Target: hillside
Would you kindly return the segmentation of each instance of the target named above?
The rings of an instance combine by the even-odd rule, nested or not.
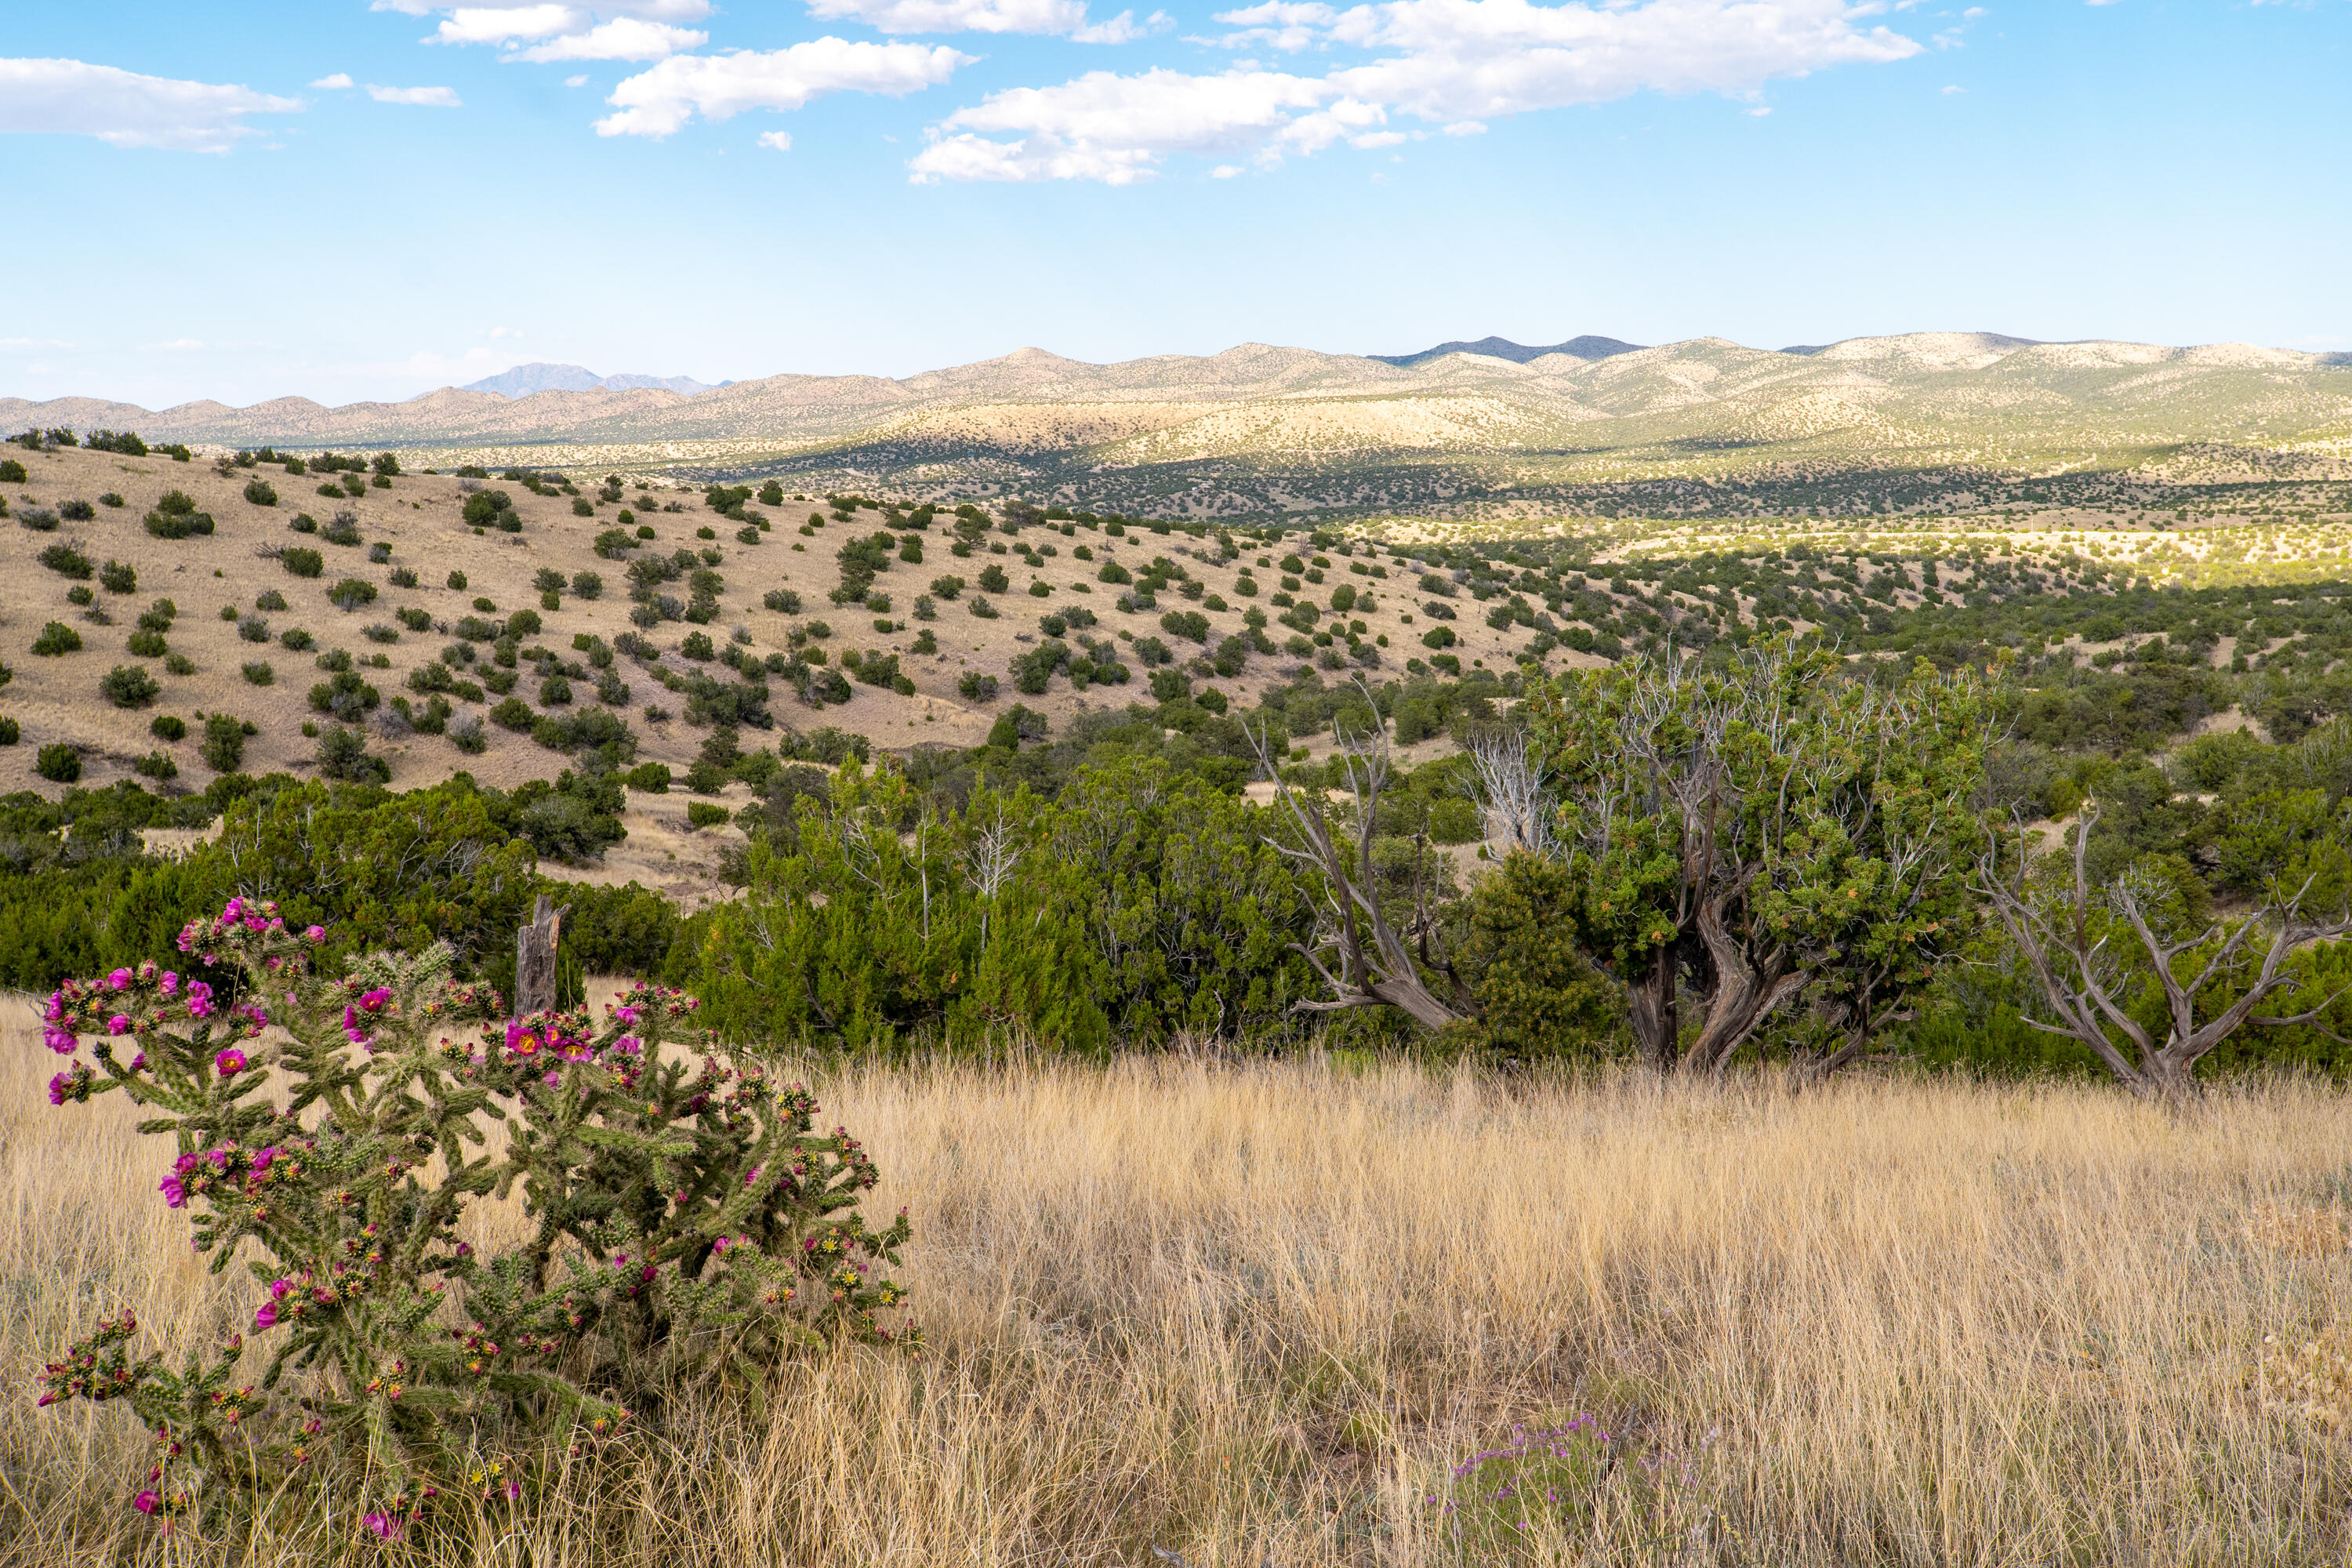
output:
[[[364,726],[400,788],[466,772],[501,785],[553,773],[571,759],[493,721],[477,755],[396,719],[394,698],[425,706],[413,677],[438,669],[477,685],[473,700],[455,697],[454,721],[479,720],[501,700],[489,627],[527,610],[541,626],[520,637],[519,690],[541,715],[608,710],[634,730],[639,757],[685,769],[705,737],[662,680],[733,673],[687,640],[698,635],[762,662],[796,647],[824,649],[825,668],[841,669],[847,650],[897,658],[913,692],[852,680],[835,703],[806,707],[772,677],[769,710],[784,730],[835,726],[890,749],[977,746],[1017,700],[1060,727],[1077,713],[1150,700],[1135,640],[1158,637],[1180,659],[1243,631],[1245,607],[1272,604],[1286,547],[1220,560],[1214,540],[1092,526],[1031,527],[957,558],[951,515],[919,522],[866,509],[845,518],[816,500],[751,508],[772,525],[752,545],[693,492],[634,490],[620,498],[410,473],[351,497],[320,476],[72,449],[0,448],[28,469],[25,483],[0,482],[17,569],[0,583],[0,663],[12,670],[0,708],[23,726],[20,743],[0,749],[0,792],[47,787],[33,771],[41,745],[75,747],[85,787],[129,777],[152,752],[171,759],[178,786],[204,784],[201,714],[227,713],[255,724],[240,766],[248,773],[312,768],[319,746],[301,726],[324,721],[309,699],[340,653],[379,698]],[[601,703],[588,638],[614,649],[631,631],[630,561],[680,552],[719,578],[709,624],[667,619],[645,634],[659,657],[612,660],[624,689]],[[1066,638],[1121,647],[1131,683],[1081,691],[1061,678],[1035,696],[1015,691],[1011,661],[1043,642],[1040,619],[1055,613],[1076,621]],[[1366,589],[1352,613],[1366,637],[1391,640],[1385,666],[1393,674],[1432,626],[1405,579],[1372,555],[1335,569],[1334,580]],[[831,604],[842,544],[887,525],[899,542],[875,577],[890,610]],[[1171,587],[1152,608],[1119,613],[1109,567],[1139,575],[1158,557],[1202,584],[1197,599]],[[1462,614],[1453,656],[1507,669],[1525,630],[1497,631]],[[1303,659],[1259,654],[1237,675],[1200,680],[1245,707]],[[173,489],[215,521],[210,536],[158,539],[142,520]],[[152,700],[126,709],[100,695],[100,680],[118,666],[137,667],[160,684]],[[506,494],[519,531],[467,525],[461,514],[473,493]],[[566,675],[570,701],[551,704],[530,654],[543,647]],[[615,560],[598,555],[597,537],[617,527],[655,534]],[[1202,614],[1210,643],[1170,635],[1159,617],[1177,609]],[[79,650],[47,657],[31,651],[51,621],[72,631]],[[42,567],[35,556],[60,545],[84,563],[80,576]],[[994,678],[996,696],[976,700],[958,689],[966,671]],[[375,595],[346,611],[330,598],[349,579]],[[159,741],[150,723],[168,714],[189,725],[184,740]],[[106,564],[131,567],[136,581],[117,593],[101,582]],[[953,574],[967,584],[954,599],[936,595],[935,581]],[[275,487],[274,506],[245,499],[256,479]],[[676,607],[692,586],[685,574],[661,589]],[[915,619],[914,600],[935,594],[937,620]],[[1009,574],[1005,592],[982,592],[991,566]],[[549,572],[563,584],[548,607],[537,582]],[[141,625],[162,598],[174,606],[156,628]],[[266,665],[270,683],[257,686],[243,670]],[[580,574],[602,578],[592,598]],[[474,657],[446,665],[452,647]]]
[[[1220,353],[1089,365],[1037,350],[908,377],[775,375],[685,396],[663,387],[541,391],[524,398],[446,388],[404,403],[326,406],[292,397],[239,409],[202,402],[157,412],[94,399],[0,400],[0,426],[135,427],[147,437],[219,447],[393,447],[414,467],[509,463],[693,480],[781,476],[802,489],[853,489],[921,499],[1015,494],[1079,508],[1241,520],[1402,512],[1486,518],[1553,513],[1737,516],[1780,512],[1969,512],[2055,503],[2126,514],[2230,508],[2241,485],[2352,481],[2352,367],[2343,358],[2228,344],[2182,348],[2115,342],[2045,343],[1987,333],[1916,333],[1778,353],[1706,338],[1588,358],[1556,351],[1524,361],[1469,351],[1385,361],[1249,343]]]

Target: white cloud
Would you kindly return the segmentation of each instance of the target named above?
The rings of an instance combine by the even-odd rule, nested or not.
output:
[[[1747,117],[1760,118],[1769,117],[1772,111],[1771,108],[1768,106],[1755,106],[1742,111]]]
[[[459,46],[510,43],[517,39],[542,37],[572,31],[585,31],[593,23],[586,11],[563,4],[544,3],[512,6],[457,7],[425,43]]]
[[[142,350],[170,352],[201,350],[206,346],[202,341],[184,338],[142,345]]]
[[[248,114],[297,112],[307,107],[301,100],[256,92],[247,88],[152,77],[76,60],[50,58],[0,58],[0,132],[90,135],[117,147],[149,147],[178,151],[226,153],[241,138],[257,132],[242,120]]]
[[[11,337],[13,338],[0,338],[0,348],[26,348],[41,347],[70,349],[73,344],[60,340],[40,340]]]
[[[492,0],[453,6],[424,0],[375,0],[374,7],[418,16],[437,15],[443,18],[425,43],[456,46],[495,46],[505,49],[504,59],[541,63],[577,60],[655,60],[708,42],[708,34],[676,24],[700,19],[710,13],[709,0],[593,0],[579,5],[557,0]]]
[[[586,85],[590,79],[584,74],[577,74],[564,79],[564,85],[568,88],[576,89]]]
[[[1213,169],[1211,177],[1221,180],[1234,178],[1245,173],[1241,166],[1233,164],[1221,164]]]
[[[1397,112],[1469,135],[1490,117],[1608,101],[1644,90],[1750,97],[1765,82],[1840,65],[1894,62],[1921,52],[1918,41],[1864,21],[1875,7],[1835,0],[1618,0],[1540,6],[1527,0],[1389,0],[1341,9],[1304,0],[1270,0],[1216,18],[1237,30],[1218,40],[1233,47],[1364,50],[1381,57],[1308,77],[1242,67],[1211,77],[1156,69],[1132,77],[1094,72],[1055,88],[1010,89],[947,117],[911,167],[915,180],[1095,178],[1122,184],[1148,177],[1166,154],[1255,150],[1262,160],[1318,150],[1344,138],[1358,146],[1389,145],[1398,133],[1376,129]]]
[[[809,14],[821,20],[854,20],[889,34],[976,32],[991,34],[1061,35],[1084,42],[1119,43],[1142,36],[1145,29],[1135,25],[1129,11],[1106,23],[1088,25],[1084,0],[809,0]]]
[[[494,340],[504,339],[520,340],[525,334],[521,330],[500,326],[492,328],[488,335]]]
[[[782,132],[766,132],[759,134],[755,140],[757,145],[782,153],[790,151],[793,143],[791,133]]]
[[[1240,30],[1211,41],[1231,48],[1264,45],[1291,53],[1310,47],[1321,41],[1323,33],[1338,21],[1340,12],[1331,5],[1297,0],[1267,0],[1267,3],[1217,15],[1215,19]]]
[[[377,102],[398,105],[441,108],[460,108],[462,102],[453,89],[444,86],[397,88],[369,84],[365,91]]]
[[[505,58],[536,62],[579,60],[655,60],[703,45],[709,40],[706,32],[624,16],[598,25],[583,33],[565,34],[542,44],[508,55]]]
[[[945,46],[927,47],[917,44],[854,42],[829,37],[772,51],[747,51],[714,56],[675,56],[620,83],[606,100],[619,111],[593,122],[599,135],[667,136],[683,128],[698,110],[708,120],[723,120],[750,110],[796,110],[820,95],[841,90],[900,95],[947,81],[955,69],[974,60]]]
[[[1958,85],[1948,85],[1939,89],[1942,95],[1954,95],[1965,93],[1965,89]]]
[[[1211,153],[1262,146],[1291,131],[1307,112],[1319,110],[1329,90],[1319,81],[1282,73],[1238,70],[1204,78],[1157,68],[1135,76],[1096,71],[1057,87],[1009,89],[945,119],[941,136],[909,163],[919,183],[939,179],[1021,181],[1087,178],[1121,185],[1150,178],[1160,159],[1169,153]],[[1016,142],[989,142],[971,132],[1021,132]]]
[[[349,89],[354,86],[353,79],[348,74],[338,72],[313,81],[309,85],[315,89]]]
[[[1458,137],[1485,134],[1488,128],[1485,123],[1475,120],[1465,120],[1444,125],[1442,130],[1444,135]]]

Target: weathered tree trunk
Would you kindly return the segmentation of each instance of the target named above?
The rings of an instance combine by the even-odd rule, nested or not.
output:
[[[514,1008],[517,1017],[556,1007],[558,982],[557,955],[561,922],[569,907],[554,909],[549,897],[543,894],[538,897],[530,921],[519,928],[518,936]]]
[[[1630,1021],[1639,1050],[1646,1065],[1662,1074],[1672,1070],[1677,1061],[1679,1029],[1675,991],[1680,967],[1673,942],[1659,945],[1646,972],[1634,975],[1626,987]]]

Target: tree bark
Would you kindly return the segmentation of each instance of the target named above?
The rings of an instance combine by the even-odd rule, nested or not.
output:
[[[561,922],[569,907],[554,909],[549,897],[543,894],[538,897],[531,920],[518,930],[515,1010],[517,1017],[552,1009],[557,1005],[558,979],[557,954]]]

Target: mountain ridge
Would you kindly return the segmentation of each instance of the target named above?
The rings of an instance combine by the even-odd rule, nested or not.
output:
[[[469,384],[457,390],[491,394],[515,400],[551,391],[575,392],[602,389],[622,391],[660,388],[689,397],[732,383],[705,384],[686,376],[658,377],[632,372],[604,376],[578,364],[530,362]]]
[[[1403,369],[1450,354],[1460,353],[1503,359],[1524,363],[1555,353],[1588,362],[1637,351],[1643,347],[1605,336],[1584,334],[1550,346],[1532,347],[1494,335],[1476,341],[1453,341],[1406,355],[1368,355],[1364,357]]]

